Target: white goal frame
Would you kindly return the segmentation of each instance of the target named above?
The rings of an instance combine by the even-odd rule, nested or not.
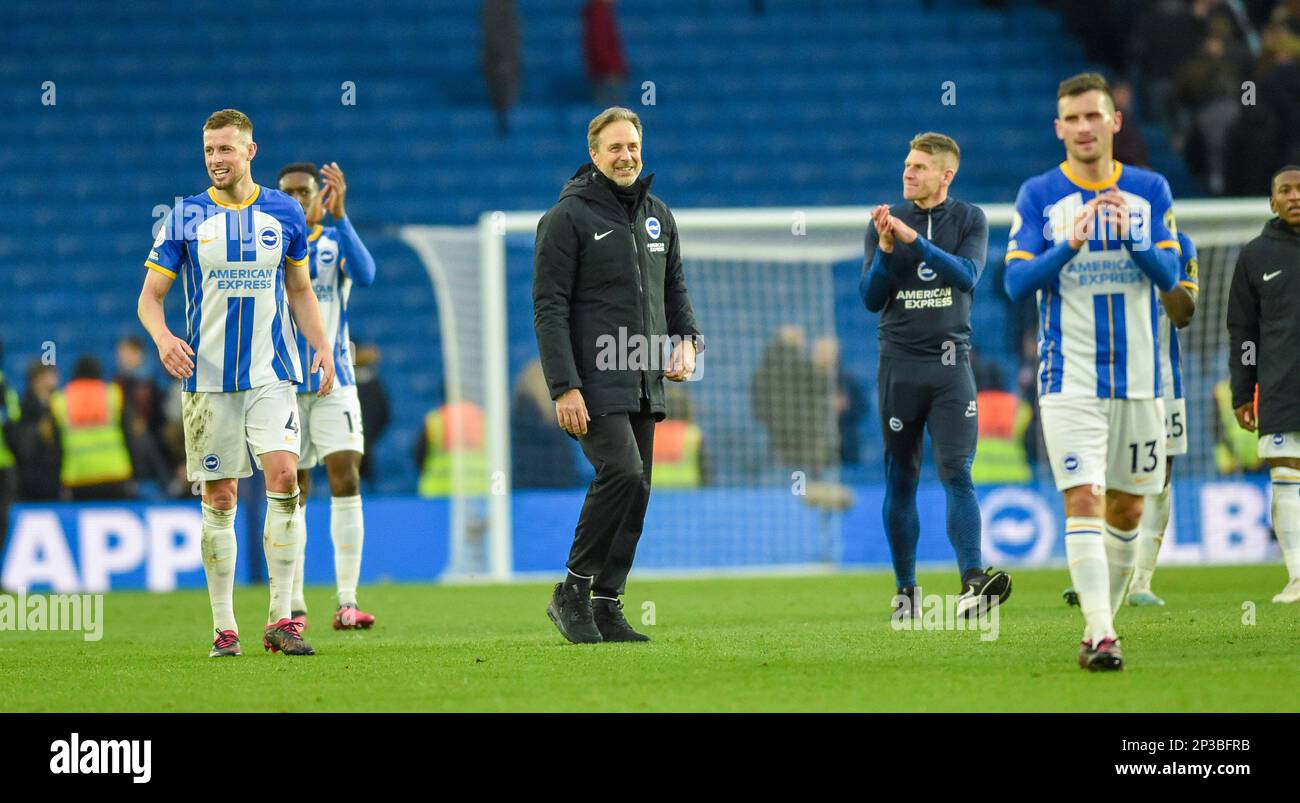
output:
[[[459,398],[461,373],[455,338],[454,309],[448,288],[449,269],[432,249],[419,244],[419,233],[477,239],[482,330],[484,403],[488,457],[493,470],[492,491],[488,499],[486,580],[507,580],[512,577],[511,458],[506,293],[506,236],[514,234],[534,234],[543,211],[492,212],[482,213],[475,227],[441,227],[403,226],[401,238],[418,251],[429,273],[440,312],[448,401]],[[870,223],[870,206],[842,206],[832,207],[700,208],[674,211],[685,257],[722,257],[732,245],[690,241],[692,232],[728,230],[739,233],[768,232],[775,234],[854,233],[858,238],[853,248],[797,242],[776,247],[807,259],[845,259],[861,252],[860,237]],[[1240,199],[1200,199],[1176,201],[1175,208],[1180,227],[1210,224],[1215,228],[1205,245],[1217,241],[1241,241],[1257,235],[1261,224],[1272,216],[1265,198]],[[991,228],[1010,226],[1015,208],[1012,204],[981,205]],[[452,497],[452,564],[455,568],[465,519],[462,506]]]

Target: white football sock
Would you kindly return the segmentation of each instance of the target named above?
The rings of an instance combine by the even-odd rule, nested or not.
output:
[[[334,548],[338,605],[356,605],[356,592],[360,570],[364,537],[364,528],[361,495],[344,497],[332,497],[330,530]]]
[[[304,594],[304,574],[305,552],[307,537],[305,518],[306,505],[302,504],[300,499],[300,503],[294,514],[294,527],[298,538],[299,546],[291,598],[291,607],[293,611],[307,611]]]
[[[214,629],[238,631],[233,609],[233,590],[237,552],[237,541],[234,529],[236,509],[220,510],[202,503],[201,544],[202,559],[209,593]]]
[[[1171,498],[1171,486],[1166,485],[1158,495],[1145,497],[1140,526],[1140,533],[1137,544],[1137,551],[1130,593],[1141,591],[1150,591],[1151,581],[1170,516]]]
[[[1272,523],[1282,550],[1290,579],[1294,580],[1300,577],[1300,470],[1289,468],[1272,468],[1270,472],[1272,483]]]
[[[1123,602],[1129,581],[1132,575],[1138,546],[1139,528],[1124,530],[1110,525],[1106,525],[1105,551],[1108,565],[1109,596],[1112,619],[1117,615]]]
[[[1114,636],[1110,603],[1108,565],[1103,533],[1105,528],[1103,519],[1095,517],[1067,517],[1065,542],[1067,557],[1073,588],[1078,595],[1082,612],[1085,618],[1085,630],[1084,639],[1096,644],[1103,638]]]
[[[291,616],[291,600],[295,568],[298,556],[298,534],[295,528],[294,521],[299,495],[296,491],[283,493],[267,491],[267,507],[264,525],[264,549],[268,570],[270,590],[270,604],[267,623],[273,624]]]

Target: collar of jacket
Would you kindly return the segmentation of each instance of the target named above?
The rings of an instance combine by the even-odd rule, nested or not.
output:
[[[946,197],[943,201],[933,206],[926,208],[920,207],[915,201],[911,202],[911,208],[913,212],[919,215],[933,214],[934,212],[946,211],[951,201],[951,197]]]
[[[612,190],[600,179],[602,175],[592,162],[588,162],[578,169],[562,190],[560,197],[575,195],[598,205],[606,207],[614,214],[626,217],[625,210]],[[638,180],[641,194],[638,204],[638,209],[644,203],[654,179],[654,174],[642,175]]]
[[[1291,241],[1300,241],[1300,230],[1288,224],[1279,216],[1269,221],[1264,227],[1262,234],[1266,237]]]

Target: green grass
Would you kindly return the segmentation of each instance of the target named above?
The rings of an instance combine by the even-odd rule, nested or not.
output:
[[[309,588],[315,658],[291,658],[262,652],[259,635],[267,591],[256,587],[236,591],[245,656],[209,661],[207,593],[113,593],[104,600],[104,639],[86,643],[78,633],[0,632],[0,711],[1300,711],[1297,627],[1300,607],[1269,602],[1286,580],[1281,566],[1161,568],[1155,584],[1169,603],[1164,609],[1123,609],[1118,621],[1129,666],[1120,674],[1088,674],[1074,664],[1082,617],[1060,600],[1068,578],[1064,569],[1015,572],[1014,594],[1000,615],[998,639],[981,642],[978,631],[898,632],[891,628],[887,607],[893,578],[881,573],[754,579],[635,580],[625,598],[629,619],[640,628],[642,601],[653,601],[657,623],[643,629],[655,639],[651,644],[568,645],[543,614],[550,586],[539,584],[464,586],[387,585],[362,588],[361,601],[380,618],[374,631],[338,633],[328,628],[333,607],[329,588]],[[922,573],[920,583],[929,592],[952,593],[952,572]],[[1255,624],[1242,623],[1247,600],[1255,602]]]

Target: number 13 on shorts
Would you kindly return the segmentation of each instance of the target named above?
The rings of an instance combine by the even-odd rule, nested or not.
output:
[[[1093,485],[1137,495],[1158,494],[1164,484],[1166,465],[1165,413],[1162,399],[1116,399],[1085,397],[1066,397],[1059,394],[1048,394],[1039,399],[1043,430],[1057,488],[1061,490],[1082,485]]]

